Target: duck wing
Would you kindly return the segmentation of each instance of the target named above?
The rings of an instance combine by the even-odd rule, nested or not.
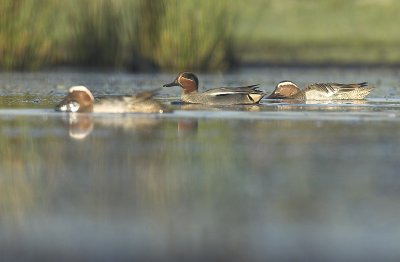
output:
[[[242,94],[246,95],[251,94],[263,94],[262,90],[258,90],[259,85],[257,84],[255,85],[244,86],[236,87],[222,87],[210,89],[202,93],[205,94],[215,96],[220,96],[236,94]]]
[[[132,96],[133,99],[135,99],[135,102],[139,102],[148,100],[153,98],[160,89],[161,88],[156,88],[158,89],[149,90],[140,92]]]
[[[306,87],[304,91],[316,91],[325,93],[327,96],[331,96],[336,95],[341,93],[345,93],[354,91],[358,89],[369,88],[367,82],[363,82],[361,83],[350,84],[330,83],[316,83]]]
[[[96,101],[101,101],[105,99],[110,100],[123,101],[128,100],[132,100],[132,99],[139,102],[142,101],[148,100],[153,98],[161,88],[157,88],[157,89],[148,90],[144,91],[141,91],[135,94],[131,95],[107,95],[97,96],[95,97]]]

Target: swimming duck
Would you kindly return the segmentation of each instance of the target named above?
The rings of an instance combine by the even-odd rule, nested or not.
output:
[[[95,102],[95,100],[89,89],[84,86],[74,86],[69,89],[69,93],[67,95],[60,103],[56,105],[55,110],[65,112],[92,112],[115,113],[133,112],[150,113],[161,113],[169,111],[162,105],[152,98],[157,90],[148,91],[144,91],[132,96],[114,97],[107,97]]]
[[[367,82],[352,84],[326,83],[317,83],[307,86],[304,90],[300,90],[297,85],[290,81],[281,81],[276,87],[272,94],[266,98],[273,99],[287,99],[310,100],[332,100],[337,99],[341,100],[348,99],[363,99],[370,93],[373,88],[372,86],[369,86]]]
[[[265,94],[261,91],[257,89],[259,85],[253,85],[237,87],[222,87],[210,89],[202,93],[198,93],[198,88],[199,82],[197,77],[194,73],[190,72],[181,72],[174,81],[168,84],[163,85],[164,87],[179,86],[182,88],[181,100],[186,103],[200,104],[215,105],[230,105],[251,104],[255,104],[259,102]]]

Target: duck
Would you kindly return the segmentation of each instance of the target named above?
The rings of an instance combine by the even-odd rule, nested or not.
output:
[[[364,99],[373,89],[373,87],[368,85],[368,83],[366,82],[348,84],[332,83],[317,83],[306,86],[302,91],[294,82],[286,80],[278,83],[275,89],[272,94],[267,97],[267,99],[286,99],[309,100],[351,100]]]
[[[198,78],[193,72],[181,72],[172,83],[162,85],[165,87],[180,86],[182,89],[181,99],[183,103],[212,105],[238,105],[257,104],[265,95],[264,91],[258,90],[259,84],[236,87],[221,87],[210,89],[202,93],[198,92],[199,82]]]
[[[68,93],[64,99],[55,106],[55,111],[66,112],[71,112],[88,113],[92,112],[113,113],[135,112],[144,113],[158,113],[171,112],[163,105],[152,98],[158,90],[144,91],[141,92],[132,96],[105,97],[97,101],[87,87],[80,85],[82,86],[74,86],[70,88]]]

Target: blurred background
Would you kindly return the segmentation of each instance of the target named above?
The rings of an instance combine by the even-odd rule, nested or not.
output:
[[[233,67],[252,64],[271,65],[307,65],[311,64],[358,65],[398,65],[400,60],[400,35],[398,30],[400,2],[393,0],[328,0],[322,1],[302,0],[258,0],[236,1],[189,0],[185,1],[171,0],[72,0],[68,1],[52,0],[1,0],[0,5],[0,70],[34,70],[56,66],[99,66],[114,69],[126,69],[134,71],[160,70],[165,71],[180,70],[223,71]]]

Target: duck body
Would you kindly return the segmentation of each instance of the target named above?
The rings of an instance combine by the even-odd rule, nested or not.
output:
[[[156,90],[152,91],[143,91],[139,93],[132,96],[104,97],[106,98],[99,99],[99,101],[94,104],[93,112],[102,113],[123,113],[128,112],[151,113],[161,113],[170,111],[157,101],[153,99],[155,94]]]
[[[265,95],[262,91],[258,90],[258,85],[253,85],[237,87],[222,87],[210,89],[204,92],[200,93],[198,91],[198,80],[197,76],[193,73],[189,72],[183,72],[178,75],[178,77],[171,83],[163,85],[164,87],[179,86],[182,88],[182,93],[181,98],[182,102],[195,104],[218,105],[238,105],[255,104],[259,102]]]
[[[307,86],[304,90],[300,90],[297,85],[290,81],[281,81],[276,87],[272,94],[267,98],[274,99],[286,99],[309,100],[351,100],[364,99],[374,88],[370,86],[366,82],[350,84],[330,83],[317,83]]]
[[[181,100],[186,103],[200,104],[217,105],[239,105],[254,104],[259,102],[264,95],[261,91],[257,90],[258,85],[252,85],[254,86],[238,87],[226,87],[216,88],[210,89],[202,93],[183,93],[181,96]]]
[[[63,112],[77,112],[86,113],[90,112],[101,113],[122,113],[129,112],[152,113],[160,113],[168,111],[166,108],[153,98],[157,90],[149,91],[144,91],[132,96],[110,97],[105,97],[96,101],[89,89],[84,86],[74,86],[69,89],[69,93],[67,95],[61,102],[56,105],[55,110]]]

